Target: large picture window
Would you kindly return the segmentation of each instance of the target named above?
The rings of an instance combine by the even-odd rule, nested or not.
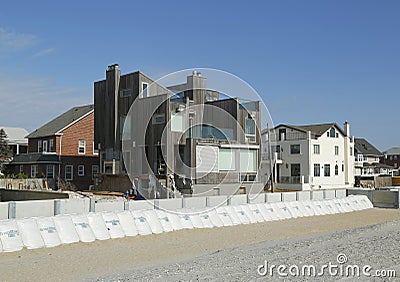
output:
[[[240,171],[243,172],[256,172],[257,170],[257,150],[240,150]]]
[[[235,170],[236,168],[236,160],[235,151],[230,149],[220,148],[219,151],[219,170]]]

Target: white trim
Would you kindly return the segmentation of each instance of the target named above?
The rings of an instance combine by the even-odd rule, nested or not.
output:
[[[78,165],[77,170],[78,177],[79,176],[85,176],[85,167],[82,163],[81,165]],[[80,168],[84,168],[83,169],[82,173],[80,173]]]
[[[81,155],[85,155],[86,153],[86,140],[81,139],[79,140],[78,141],[78,154]],[[82,141],[84,142],[84,146],[83,147],[84,151],[82,152],[80,152],[80,147],[81,149],[80,142]]]
[[[75,124],[76,123],[89,115],[94,112],[94,109],[93,109],[87,113],[79,118],[75,120],[69,124],[67,125],[63,128],[56,132],[55,135],[60,134],[62,134],[62,130],[63,131],[69,127]],[[53,135],[48,135],[51,136]]]
[[[73,165],[65,165],[64,177],[66,179],[64,180],[71,181],[73,180]],[[71,169],[71,178],[67,178],[67,167],[70,167]]]
[[[232,148],[245,149],[258,149],[261,147],[258,145],[242,144],[220,144],[220,147],[223,148],[230,148],[234,149]]]

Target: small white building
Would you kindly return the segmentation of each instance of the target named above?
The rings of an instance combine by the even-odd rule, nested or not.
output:
[[[313,190],[324,189],[347,188],[354,186],[354,138],[350,136],[350,125],[346,122],[344,125],[344,130],[335,123],[308,125],[299,126],[293,125],[280,125],[271,130],[271,134],[264,130],[262,134],[262,144],[263,148],[262,161],[262,167],[265,173],[263,181],[266,181],[271,169],[269,165],[270,161],[269,150],[269,146],[273,153],[271,157],[273,165],[272,173],[275,185],[278,189],[297,190]],[[270,142],[268,142],[268,135],[270,135]]]
[[[3,129],[7,136],[7,142],[9,146],[12,150],[13,152],[13,156],[18,155],[23,153],[27,153],[28,143],[28,139],[25,137],[29,134],[24,128],[20,128],[10,127],[0,126],[0,129]]]

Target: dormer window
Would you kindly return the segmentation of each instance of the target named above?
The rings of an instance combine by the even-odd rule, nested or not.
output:
[[[338,136],[336,136],[336,132],[335,128],[332,127],[329,132],[329,137],[334,138]]]

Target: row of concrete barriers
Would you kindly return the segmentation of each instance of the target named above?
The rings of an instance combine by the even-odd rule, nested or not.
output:
[[[311,200],[319,200],[340,198],[344,198],[347,194],[346,189],[340,189],[336,190],[328,190],[306,191],[277,193],[243,194],[239,195],[225,196],[189,197],[171,199],[164,199],[133,201],[124,201],[120,200],[116,201],[96,201],[95,199],[83,198],[25,201],[0,202],[0,219],[16,219],[43,216],[52,216],[62,214],[81,214],[91,212],[114,211],[156,209],[173,210],[183,208],[196,208],[215,207],[221,205],[237,205],[249,203],[265,203]]]

